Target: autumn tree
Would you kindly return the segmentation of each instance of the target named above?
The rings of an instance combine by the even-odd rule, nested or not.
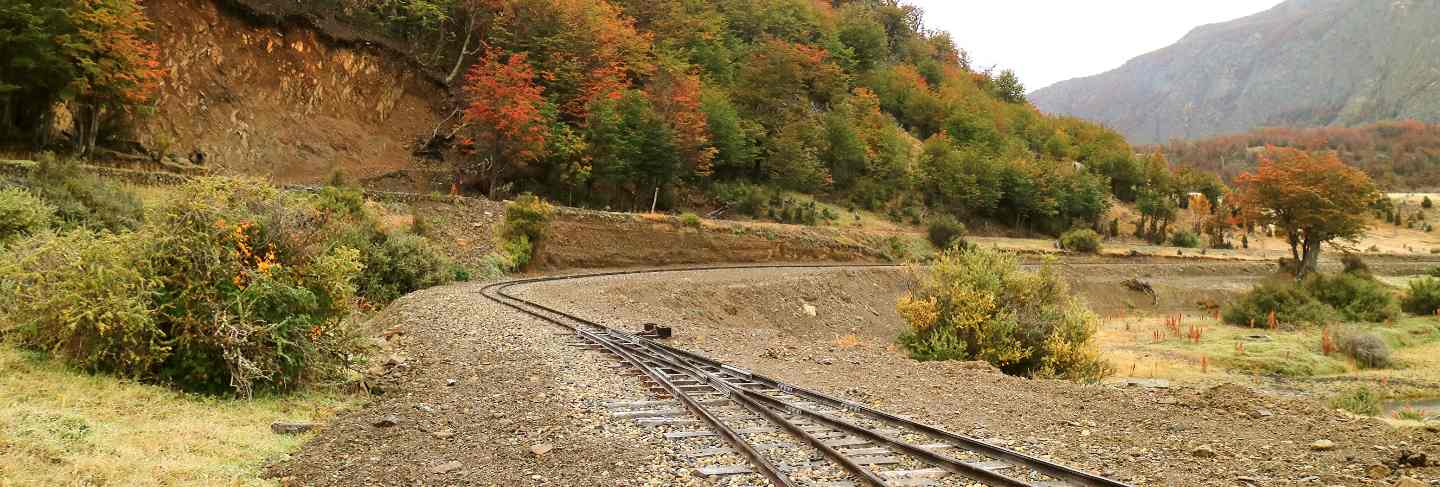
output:
[[[470,147],[470,161],[463,170],[477,175],[488,184],[487,194],[494,197],[501,181],[508,172],[523,168],[544,155],[553,109],[542,96],[543,88],[536,83],[536,74],[523,53],[508,54],[492,49],[468,72],[465,89],[468,104],[464,112],[464,121],[471,137],[466,145]]]
[[[61,41],[66,56],[77,69],[77,75],[66,89],[75,96],[71,111],[76,123],[75,142],[81,156],[89,156],[96,145],[101,127],[113,117],[134,113],[136,108],[150,99],[158,88],[164,72],[157,60],[158,48],[141,37],[152,25],[134,0],[78,0],[71,13],[74,32]]]
[[[597,100],[616,97],[625,90],[633,87],[634,81],[654,74],[655,67],[651,57],[652,35],[636,31],[633,20],[616,6],[603,0],[508,0],[513,13],[502,25],[495,27],[487,42],[514,52],[525,52],[537,71],[545,74],[543,82],[551,99],[561,110],[567,120],[579,122],[584,119],[586,110]]]
[[[1362,172],[1343,163],[1334,152],[1316,154],[1296,149],[1267,147],[1255,173],[1244,173],[1237,177],[1237,199],[1246,216],[1256,223],[1274,225],[1283,232],[1290,246],[1298,275],[1303,276],[1316,270],[1322,244],[1338,240],[1358,240],[1368,228],[1365,212],[1381,194],[1370,178]]]
[[[702,109],[702,84],[698,76],[691,74],[677,74],[670,71],[658,74],[648,90],[652,105],[659,116],[668,122],[681,156],[687,166],[684,175],[690,177],[709,177],[713,172],[713,163],[719,151],[711,144],[707,115]]]
[[[100,129],[119,117],[134,113],[138,107],[148,102],[158,88],[163,72],[158,63],[156,46],[142,37],[151,24],[134,0],[73,0],[56,2],[6,2],[0,9],[0,127],[19,126],[35,135],[35,146],[47,145],[56,102],[68,101],[76,127],[73,141],[81,156],[89,155],[98,141]]]

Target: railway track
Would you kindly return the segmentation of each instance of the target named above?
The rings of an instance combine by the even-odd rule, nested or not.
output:
[[[877,266],[798,265],[794,266],[747,266],[615,272],[515,280],[488,285],[481,290],[487,298],[526,314],[572,330],[578,345],[614,355],[628,372],[642,376],[653,394],[649,400],[610,402],[612,416],[670,428],[664,437],[684,444],[685,454],[697,464],[696,475],[721,478],[724,485],[758,485],[822,487],[882,486],[1121,487],[1125,484],[930,426],[853,402],[788,384],[530,301],[507,292],[514,287],[559,280],[663,272],[748,268],[848,268]]]

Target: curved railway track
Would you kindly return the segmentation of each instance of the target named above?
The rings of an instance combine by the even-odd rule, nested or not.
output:
[[[654,400],[619,402],[609,405],[620,411],[613,415],[649,423],[690,429],[665,432],[666,439],[698,443],[685,453],[701,465],[696,474],[733,479],[727,485],[766,483],[780,487],[920,486],[1079,487],[1128,487],[1118,482],[904,418],[854,402],[788,384],[527,300],[507,292],[514,287],[561,280],[655,273],[732,269],[805,269],[891,267],[883,265],[786,265],[782,266],[740,266],[610,272],[513,280],[486,285],[481,291],[487,298],[533,317],[572,330],[578,343],[616,356],[629,372],[641,375],[648,384]]]

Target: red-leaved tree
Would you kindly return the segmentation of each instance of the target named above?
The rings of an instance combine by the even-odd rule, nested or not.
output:
[[[1285,234],[1297,264],[1296,274],[1302,276],[1316,269],[1322,244],[1335,240],[1358,240],[1368,227],[1366,211],[1382,194],[1366,174],[1342,162],[1333,151],[1317,154],[1290,148],[1267,147],[1255,173],[1244,173],[1237,177],[1237,202],[1248,218],[1257,223],[1274,225]]]
[[[524,53],[507,54],[491,48],[478,63],[472,67],[467,76],[465,90],[468,103],[464,113],[464,122],[471,136],[464,145],[469,147],[470,161],[462,170],[479,175],[488,186],[487,193],[493,197],[499,184],[508,172],[524,168],[544,155],[553,112],[543,96],[543,87],[537,84],[535,70],[530,66]]]

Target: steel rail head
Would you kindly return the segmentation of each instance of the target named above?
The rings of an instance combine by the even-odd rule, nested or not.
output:
[[[1010,461],[1071,484],[1086,487],[1132,487],[1127,484],[1101,477],[981,441],[964,435],[960,435],[856,403],[808,389],[787,384],[761,374],[752,374],[750,379],[824,404],[840,407],[885,421],[902,425],[932,436],[957,443],[959,447],[998,459]],[[650,341],[650,346],[663,348],[694,360],[716,366],[724,365],[717,361],[661,343]]]
[[[880,433],[830,416],[787,403],[779,399],[750,391],[744,391],[757,400],[768,403],[777,408],[786,408],[799,414],[830,426],[898,450],[902,453],[922,459],[926,462],[951,472],[992,486],[1003,487],[1035,487],[1034,485],[997,472],[971,465]]]
[[[663,373],[648,365],[632,351],[621,345],[615,343],[614,339],[580,329],[580,334],[604,346],[613,353],[624,358],[642,371],[664,388],[694,414],[702,419],[734,448],[748,458],[761,474],[771,481],[777,487],[797,487],[794,483],[775,465],[759,453],[757,449],[716,417],[705,407],[672,382]]]
[[[778,414],[748,395],[749,391],[725,382],[717,375],[695,367],[682,357],[671,354],[660,354],[657,359],[673,364],[690,374],[705,378],[711,386],[729,392],[732,398],[750,410],[764,417],[769,421],[783,428],[794,436],[803,440],[832,460],[848,472],[872,487],[885,487],[885,482],[873,472],[863,467],[850,458],[803,429],[792,421]]]

